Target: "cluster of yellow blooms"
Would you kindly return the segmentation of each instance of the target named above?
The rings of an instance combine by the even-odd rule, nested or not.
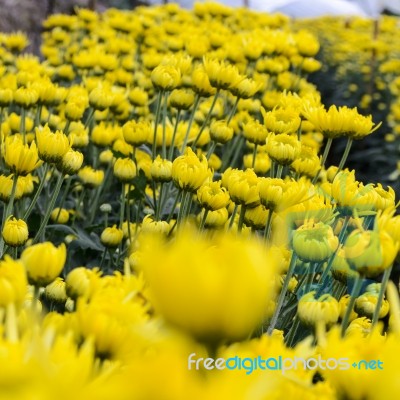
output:
[[[381,127],[354,107],[324,107],[317,89],[306,77],[323,66],[315,58],[320,48],[318,40],[307,30],[292,31],[287,17],[233,9],[214,3],[200,3],[190,13],[173,4],[157,7],[140,7],[132,12],[110,9],[101,14],[78,8],[75,15],[52,15],[44,22],[43,59],[20,53],[28,44],[24,34],[0,35],[0,198],[2,205],[0,257],[0,399],[188,399],[258,399],[290,397],[313,399],[395,399],[400,392],[396,377],[400,342],[400,304],[398,291],[390,276],[400,246],[400,223],[393,189],[376,184],[358,182],[354,172],[344,168],[353,141],[362,139]],[[276,368],[268,371],[254,366],[260,358],[347,360],[350,368]],[[339,166],[324,167],[333,141],[341,136],[348,140]],[[235,371],[210,366],[214,358],[248,360]],[[205,362],[191,369],[190,355],[194,353]],[[364,360],[367,368],[351,368]]]

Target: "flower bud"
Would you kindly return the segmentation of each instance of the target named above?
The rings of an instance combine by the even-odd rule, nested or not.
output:
[[[321,262],[327,260],[336,250],[339,244],[339,239],[335,236],[331,227],[321,222],[315,224],[311,222],[303,225],[294,231],[293,236],[293,248],[298,257],[305,262]]]
[[[122,182],[128,182],[132,181],[135,177],[137,171],[136,166],[133,160],[129,158],[118,158],[114,164],[114,169],[113,167],[114,175]]]
[[[141,121],[137,122],[132,120],[125,123],[122,128],[124,138],[126,142],[134,146],[139,146],[147,142],[149,137],[152,133],[151,125],[146,121]]]
[[[111,227],[108,227],[104,229],[102,233],[100,238],[101,242],[105,247],[112,248],[116,248],[122,242],[123,236],[123,231],[115,226]]]
[[[355,304],[355,310],[360,316],[364,316],[370,319],[372,319],[374,313],[377,305],[379,294],[377,293],[372,293],[366,292],[357,298]],[[378,317],[383,319],[389,312],[389,302],[385,299],[383,299],[379,312]]]
[[[83,161],[83,154],[77,151],[71,149],[65,153],[61,161],[57,166],[58,170],[64,174],[73,175],[77,173],[80,169],[82,165]]]
[[[57,163],[61,162],[64,156],[70,149],[70,144],[68,138],[65,134],[60,131],[56,131],[55,133],[51,132],[47,124],[42,130],[36,128],[36,140],[38,148],[39,157],[44,161],[50,163]]]
[[[26,268],[29,283],[36,286],[46,286],[56,279],[56,278],[61,272],[65,264],[67,252],[65,244],[63,242],[59,247],[55,247],[51,242],[44,242],[29,247],[24,250],[21,256],[21,260]]]
[[[22,246],[28,239],[29,234],[27,225],[25,221],[21,219],[17,219],[11,215],[6,221],[3,228],[2,235],[5,243],[9,246],[15,247]]]
[[[226,121],[220,120],[222,121],[215,121],[211,124],[210,131],[210,135],[211,139],[218,143],[224,144],[228,142],[228,141],[232,139],[234,133],[233,128],[227,125]]]
[[[365,317],[359,317],[361,318],[356,318],[351,322],[346,330],[346,336],[357,335],[357,337],[362,336],[362,337],[366,337],[370,335],[372,328],[372,324],[371,320]]]
[[[101,185],[104,179],[104,171],[102,170],[96,170],[89,166],[86,166],[79,170],[78,175],[83,184],[88,187],[91,188],[97,187]]]
[[[150,169],[150,173],[152,178],[155,182],[167,182],[171,181],[172,177],[172,162],[166,159],[163,159],[158,155],[156,159],[153,161]]]
[[[171,93],[169,97],[169,101],[171,106],[179,110],[187,110],[193,105],[194,101],[194,97],[193,92],[188,90],[182,89],[176,89],[171,92]]]
[[[184,155],[178,157],[173,161],[172,168],[172,178],[174,182],[179,188],[193,192],[194,192],[202,185],[209,175],[208,164],[206,159],[203,155],[199,157],[188,147]]]
[[[7,88],[2,88],[4,89],[0,89],[0,108],[4,108],[9,106],[13,99],[13,92],[11,89]]]
[[[66,289],[66,285],[63,279],[59,277],[57,277],[54,281],[45,287],[45,295],[48,300],[56,303],[63,304],[67,301]]]
[[[91,270],[84,267],[78,267],[69,272],[66,278],[66,292],[68,296],[74,300],[76,300],[80,297],[87,298],[91,296],[99,282],[100,276],[101,274],[97,268]]]
[[[297,157],[300,153],[301,149],[301,142],[294,136],[286,134],[279,134],[277,135],[272,135],[268,138],[267,142],[266,149],[270,158],[276,162],[281,165],[290,165]]]
[[[315,327],[320,322],[324,323],[324,325],[328,326],[336,323],[339,317],[340,309],[338,301],[335,298],[328,294],[323,295],[317,299],[315,299],[315,290],[302,296],[298,303],[298,315],[301,322],[308,326]]]
[[[339,301],[340,313],[340,318],[343,320],[345,314],[347,310],[349,301],[350,301],[351,296],[348,294],[346,294],[342,296]],[[358,317],[358,315],[353,309],[351,312],[349,319],[349,321],[352,321]]]
[[[223,228],[227,222],[228,220],[229,214],[227,209],[226,208],[222,208],[214,211],[208,211],[206,218],[206,220],[204,226],[207,228],[212,229],[216,229]],[[203,219],[205,210],[203,209],[201,213],[199,215],[198,220],[200,221]]]
[[[106,203],[105,203],[100,206],[100,211],[104,213],[110,213],[112,210],[112,208],[110,204]]]
[[[61,224],[65,224],[68,222],[69,218],[69,213],[67,209],[57,207],[51,212],[50,216],[51,220],[55,223]]]
[[[204,209],[215,211],[222,208],[225,208],[228,204],[230,200],[229,195],[226,189],[222,187],[220,182],[213,182],[202,185],[198,190],[197,193],[197,198],[201,207],[206,208]]]
[[[169,65],[159,65],[152,71],[151,75],[151,79],[154,86],[157,90],[165,90],[169,91],[176,88],[180,84],[181,80],[181,75],[180,70],[173,66]]]

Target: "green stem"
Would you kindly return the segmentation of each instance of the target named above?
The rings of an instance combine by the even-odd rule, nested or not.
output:
[[[35,285],[31,304],[31,310],[33,315],[35,315],[37,310],[37,304],[39,300],[39,297],[40,287]]]
[[[344,220],[343,225],[339,234],[339,243],[338,247],[328,260],[327,266],[325,268],[323,272],[319,281],[321,285],[320,286],[319,293],[324,288],[327,279],[331,270],[332,265],[335,258],[340,248],[340,245],[343,244],[348,225],[350,220],[350,216],[346,216]]]
[[[128,236],[130,242],[132,237],[131,232],[131,213],[130,200],[131,184],[128,184],[127,199],[126,214],[127,212],[127,224]]]
[[[332,138],[328,138],[324,151],[321,162],[321,167],[318,172],[313,179],[312,182],[314,184],[316,183],[319,177],[321,172],[325,165],[333,139]]]
[[[283,169],[283,165],[279,164],[278,163],[276,178],[279,178],[280,179],[282,175]]]
[[[181,153],[183,153],[187,145],[188,140],[190,132],[194,119],[195,114],[197,110],[200,100],[200,95],[198,94],[196,94],[194,105],[190,116],[186,133],[184,139],[181,149]]]
[[[159,119],[160,112],[163,94],[163,91],[159,91],[157,94],[157,99],[156,112],[154,124],[153,140],[152,149],[152,158],[153,162],[156,157],[157,136],[158,121]]]
[[[297,137],[299,141],[301,141],[302,127],[302,120],[297,131]]]
[[[254,145],[253,154],[252,163],[252,167],[254,170],[256,160],[257,152],[258,144],[256,144]]]
[[[3,108],[0,107],[0,173],[3,169],[3,164],[2,153],[3,135],[2,129],[3,119]]]
[[[106,170],[105,177],[101,185],[97,188],[94,201],[92,205],[91,206],[91,212],[89,220],[89,224],[92,224],[95,217],[98,206],[98,205],[100,198],[102,192],[105,187],[111,172],[112,164],[113,166],[112,162],[110,162]]]
[[[44,231],[50,217],[50,215],[53,209],[59,193],[64,179],[64,175],[60,174],[57,180],[56,186],[55,188],[49,204],[39,229],[36,235],[33,240],[33,243],[36,243],[39,239]]]
[[[238,208],[238,204],[235,204],[230,220],[229,225],[229,229],[231,229],[233,225],[235,218]]]
[[[242,204],[241,207],[239,219],[238,226],[238,232],[240,233],[242,230],[243,225],[244,221],[244,218],[246,210],[246,206]]]
[[[165,159],[167,155],[166,148],[166,126],[167,110],[168,92],[165,92],[163,108],[162,123],[162,129],[163,127],[162,134],[163,132],[162,139],[162,158]]]
[[[210,108],[208,112],[204,122],[199,131],[193,143],[192,147],[195,148],[199,139],[200,139],[201,135],[206,127],[207,127],[211,118],[213,110],[216,104],[220,91],[220,89],[217,89]]]
[[[372,328],[376,325],[379,319],[379,314],[382,304],[387,285],[389,280],[393,265],[384,271],[384,273],[381,285],[378,299],[375,310],[374,311],[372,322]]]
[[[182,220],[183,220],[187,198],[189,194],[190,193],[184,190],[182,196],[181,205],[179,211],[177,220],[177,224],[181,224]]]
[[[270,236],[271,228],[272,216],[273,212],[270,208],[269,210],[265,228],[264,231],[263,237],[265,241],[268,241]]]
[[[156,221],[158,221],[160,220],[161,212],[161,208],[163,200],[163,193],[164,185],[162,181],[160,184],[160,193],[158,201],[158,206],[156,212]]]
[[[335,176],[342,170],[347,159],[353,142],[353,138],[349,137],[348,138],[344,152],[341,159]]]
[[[94,108],[91,107],[89,111],[89,113],[85,122],[84,128],[87,129],[85,128],[89,127],[91,123],[94,116],[94,112],[95,112]]]
[[[168,157],[168,159],[172,161],[173,157],[174,148],[176,136],[177,130],[179,123],[181,110],[179,109],[177,112],[176,121],[174,127],[174,129],[170,147]]]
[[[18,179],[18,175],[14,174],[12,187],[10,197],[6,207],[4,211],[2,228],[3,228],[9,216],[12,214],[15,196]],[[4,240],[2,235],[0,235],[1,236],[0,241],[0,258],[3,256],[4,246],[5,245]]]
[[[38,127],[40,124],[41,117],[42,111],[42,106],[43,108],[42,104],[39,104],[36,111],[35,120],[35,125],[33,126]]]
[[[278,298],[277,304],[267,332],[270,335],[275,328],[281,309],[283,305],[287,290],[295,268],[296,262],[297,257],[295,253],[292,253],[292,255],[288,271],[285,277],[281,291]]]
[[[318,264],[319,263],[311,263],[309,267],[309,271],[307,275],[307,279],[304,293],[309,293],[311,289],[312,285],[313,282],[315,277]]]
[[[227,125],[229,125],[229,123],[230,123],[232,119],[235,114],[237,107],[238,103],[240,99],[241,98],[237,97],[227,120]]]
[[[29,217],[33,209],[36,204],[39,197],[44,186],[44,185],[48,171],[49,165],[45,162],[43,173],[44,171],[43,176],[41,180],[40,181],[38,188],[30,204],[23,217],[24,220],[26,221]]]
[[[204,213],[202,218],[201,221],[199,228],[200,231],[203,231],[204,229],[204,228],[207,218],[209,211],[208,209],[204,209]]]
[[[119,224],[119,228],[122,229],[122,225],[124,220],[125,204],[125,198],[126,200],[125,191],[125,183],[122,183],[121,194],[121,198],[120,215]]]
[[[212,141],[211,145],[207,153],[206,158],[208,160],[209,160],[214,151],[216,147],[216,142],[214,141]]]
[[[57,222],[61,213],[63,206],[69,192],[72,180],[72,177],[68,177],[66,180],[67,182],[66,186],[59,204],[59,210],[55,220]]]
[[[272,178],[274,178],[275,174],[275,163],[272,159],[271,161],[271,165],[269,173],[269,177]]]
[[[169,216],[168,214],[167,222],[169,223],[172,218],[175,211],[175,210],[180,198],[182,197],[182,202],[183,200],[183,192],[181,191],[179,191],[175,199],[174,204],[173,203]],[[179,211],[180,213],[180,210]]]
[[[300,325],[300,321],[298,317],[298,315],[297,314],[292,325],[287,335],[286,342],[286,344],[289,348],[293,346],[297,331]]]
[[[222,157],[222,165],[221,170],[224,171],[227,167],[232,154],[234,149],[236,149],[237,146],[240,139],[240,135],[235,135],[235,137],[229,142],[224,150]]]
[[[341,332],[342,338],[345,334],[351,313],[353,310],[356,299],[358,296],[362,286],[362,280],[360,276],[361,275],[357,275],[355,279],[354,285],[351,294],[350,300],[347,307],[341,326]]]
[[[100,270],[101,271],[104,264],[106,253],[107,252],[107,248],[105,246],[103,251],[101,260],[99,268]]]
[[[22,134],[23,138],[23,143],[26,144],[26,129],[25,124],[26,112],[25,108],[23,108],[21,109],[20,124],[20,133]]]
[[[67,135],[68,135],[70,127],[70,125],[71,121],[69,120],[67,120],[67,121],[64,128],[64,134]]]
[[[235,166],[240,154],[241,153],[244,142],[244,138],[241,136],[240,136],[235,152],[230,163],[230,166],[233,167]]]

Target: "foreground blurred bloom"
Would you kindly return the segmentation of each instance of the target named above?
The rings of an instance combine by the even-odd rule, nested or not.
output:
[[[24,301],[27,290],[27,282],[25,270],[21,262],[15,261],[10,257],[7,254],[4,259],[0,261],[0,307],[6,307],[9,303],[14,303],[17,305],[21,305]]]
[[[7,219],[4,225],[2,233],[3,238],[5,243],[9,246],[17,247],[23,245],[27,241],[29,234],[27,225],[25,221],[21,219],[17,219],[12,216]]]
[[[321,322],[325,325],[330,325],[338,321],[340,310],[339,304],[335,298],[328,294],[325,294],[316,299],[315,296],[315,290],[306,294],[299,300],[298,307],[298,315],[301,321],[305,324],[313,327],[317,325],[317,323]]]
[[[38,153],[37,148],[35,143],[32,143],[29,147],[27,144],[23,144],[23,142],[21,138],[17,136],[8,136],[5,142],[5,149],[4,158],[6,165],[10,168],[12,172],[16,173],[19,175],[27,175],[39,166],[41,162],[38,157]]]
[[[320,222],[318,223],[306,223],[294,231],[293,236],[293,249],[301,260],[308,262],[322,262],[329,258],[336,250],[339,244],[339,240],[334,234],[332,228],[328,225]]]
[[[167,243],[153,237],[147,237],[139,262],[148,280],[156,309],[164,316],[167,321],[187,331],[198,339],[216,343],[222,340],[239,340],[245,338],[263,321],[269,300],[274,296],[275,282],[273,278],[278,269],[274,259],[258,241],[247,240],[231,235],[217,235],[212,238],[200,237],[192,231],[183,231],[174,242]]]
[[[21,256],[21,260],[26,268],[29,282],[30,283],[36,286],[46,286],[56,279],[61,272],[66,261],[66,257],[67,253],[65,244],[62,243],[59,247],[54,246],[51,242],[44,242],[29,247],[24,250]]]

